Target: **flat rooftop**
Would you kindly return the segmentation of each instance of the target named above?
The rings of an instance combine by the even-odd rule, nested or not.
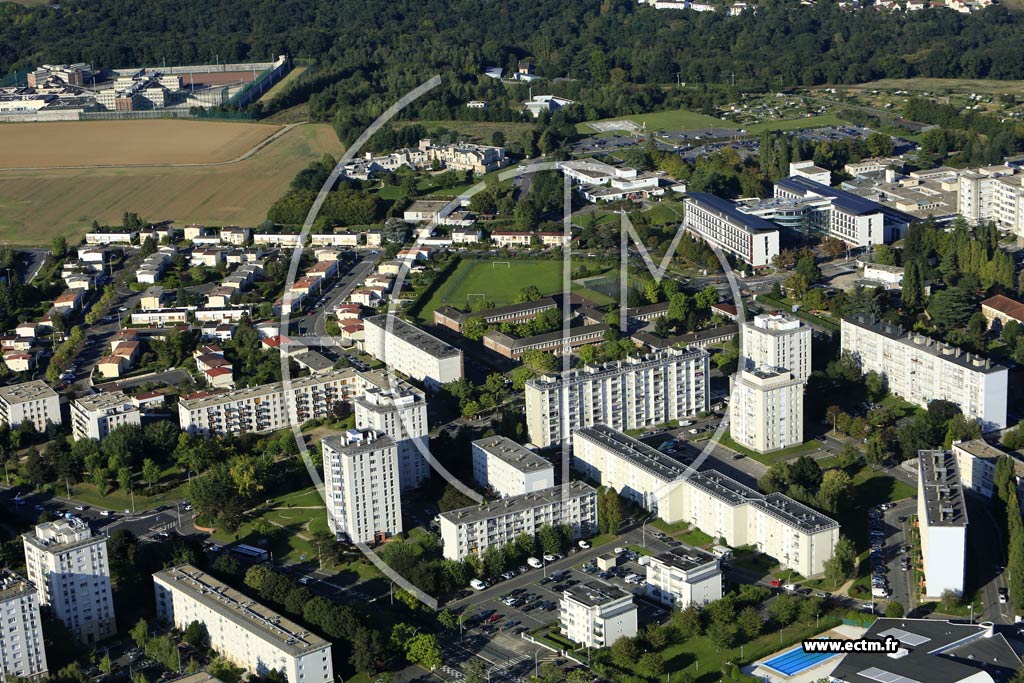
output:
[[[831,679],[848,683],[958,683],[969,680],[979,681],[992,680],[1001,683],[1008,681],[1020,665],[1020,660],[1001,633],[993,632],[989,638],[989,625],[977,625],[930,619],[878,618],[862,637],[869,639],[892,637],[901,642],[901,652],[897,656],[868,653],[847,653],[831,674]],[[983,672],[987,673],[991,678],[984,677]]]
[[[679,546],[672,548],[665,552],[656,555],[654,559],[664,564],[687,572],[711,563],[717,563],[718,559],[709,553],[699,549]]]
[[[552,388],[565,384],[596,379],[606,376],[616,375],[678,361],[685,361],[696,358],[705,358],[709,355],[702,349],[665,348],[637,357],[632,357],[595,366],[588,366],[572,369],[567,372],[541,376],[527,381],[526,385],[538,389]]]
[[[741,211],[739,206],[729,200],[721,198],[709,193],[699,192],[687,192],[687,198],[707,210],[717,213],[721,218],[726,219],[750,233],[755,234],[767,232],[778,232],[779,227],[763,218]]]
[[[483,521],[494,518],[518,513],[544,505],[558,503],[564,498],[576,498],[596,494],[596,489],[582,481],[573,481],[566,484],[539,491],[504,498],[493,502],[465,507],[439,514],[441,518],[458,526]]]
[[[927,337],[916,332],[909,332],[899,325],[877,320],[872,316],[856,316],[842,319],[841,325],[853,325],[887,338],[898,343],[915,348],[931,355],[973,371],[987,374],[1008,371],[1004,366],[997,364],[982,356],[966,352],[961,349]]]
[[[953,446],[975,457],[987,460],[995,460],[1000,457],[1008,454],[1001,450],[989,444],[981,438],[967,441],[954,442]]]
[[[396,316],[389,314],[382,314],[365,318],[363,322],[383,330],[390,330],[394,336],[436,358],[444,358],[461,355],[461,350],[424,331],[412,324]],[[393,323],[389,323],[389,317]]]
[[[0,601],[4,601],[27,594],[35,595],[36,591],[35,586],[25,578],[6,568],[0,568]]]
[[[660,452],[654,448],[636,439],[602,424],[575,430],[575,437],[594,443],[612,452],[632,465],[652,474],[663,481],[668,482],[684,477],[692,468]]]
[[[531,472],[554,468],[552,464],[534,452],[506,437],[498,435],[473,441],[472,445],[479,448],[489,455],[496,457],[512,467],[522,472]]]
[[[632,598],[631,594],[617,586],[596,580],[592,580],[572,587],[563,592],[565,596],[589,607],[601,606],[626,597]]]
[[[42,380],[33,380],[28,382],[0,387],[0,400],[9,405],[52,398],[58,398],[58,394]]]
[[[132,409],[136,409],[129,397],[121,391],[113,391],[111,392],[99,393],[86,396],[76,399],[74,403],[83,409],[91,412],[125,408]]]
[[[375,451],[394,446],[395,442],[388,436],[382,432],[377,432],[373,430],[359,430],[353,429],[343,434],[339,434],[321,437],[321,444],[342,455],[356,455]]]
[[[792,527],[808,533],[816,533],[839,526],[838,522],[783,494],[778,493],[764,494],[744,485],[729,477],[714,470],[707,470],[690,475],[686,482],[723,501],[732,506],[749,504]]]
[[[77,518],[70,520],[59,520],[37,525],[33,531],[22,535],[23,539],[35,547],[50,553],[67,551],[79,547],[100,543],[106,543],[106,538],[102,536],[97,536],[93,534],[87,522]]]
[[[557,307],[556,301],[549,297],[544,297],[534,301],[509,305],[476,311],[466,312],[448,305],[437,308],[437,313],[450,319],[460,322],[467,319],[476,317],[493,318],[508,315],[514,315],[526,312]]]
[[[968,522],[958,465],[955,456],[951,451],[939,450],[923,450],[918,452],[918,463],[920,478],[923,484],[917,495],[924,497],[925,512],[929,526],[959,527],[966,526]]]
[[[157,579],[226,617],[238,625],[293,656],[297,656],[331,647],[329,642],[191,565],[182,565],[157,572],[153,576]]]

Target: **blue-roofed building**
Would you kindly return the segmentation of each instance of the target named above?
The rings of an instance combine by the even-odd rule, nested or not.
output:
[[[794,214],[794,206],[800,205],[800,215],[804,221],[803,228],[810,232],[820,232],[845,242],[853,247],[865,247],[892,242],[901,239],[907,228],[915,219],[908,214],[849,192],[822,184],[801,176],[793,176],[776,181],[774,188],[774,199],[749,208],[757,214],[769,219],[774,219],[776,209],[783,212],[781,216],[789,225]]]
[[[777,226],[761,217],[742,211],[737,204],[709,193],[690,192],[685,200],[686,208],[684,226],[687,230],[711,244],[733,254],[755,268],[768,266],[779,252],[779,230]]]

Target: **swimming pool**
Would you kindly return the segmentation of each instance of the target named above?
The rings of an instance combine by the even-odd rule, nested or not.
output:
[[[787,677],[802,672],[838,655],[834,653],[805,653],[802,646],[798,646],[761,663],[761,665]]]

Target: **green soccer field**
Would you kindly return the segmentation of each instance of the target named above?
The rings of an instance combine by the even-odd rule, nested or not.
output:
[[[436,291],[419,313],[419,320],[432,322],[434,310],[444,305],[449,305],[466,311],[475,299],[485,299],[491,301],[497,306],[512,304],[521,288],[534,284],[544,296],[562,291],[562,260],[539,260],[535,261],[517,260],[503,261],[499,259],[491,261],[465,259]],[[601,305],[611,300],[602,294],[582,288],[574,284],[571,290]]]

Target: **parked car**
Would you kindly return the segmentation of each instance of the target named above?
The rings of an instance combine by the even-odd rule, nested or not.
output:
[[[559,559],[559,555],[555,554],[547,553],[543,555],[543,559],[547,562],[553,562]]]
[[[578,547],[585,550],[591,548],[591,544],[587,541],[582,539],[578,541]]]
[[[1006,604],[1008,601],[1008,590],[1004,587],[1000,587],[998,590],[998,598],[1000,604]]]
[[[537,558],[533,557],[529,557],[527,560],[527,564],[531,567],[536,568],[540,568],[544,566],[543,561]]]

